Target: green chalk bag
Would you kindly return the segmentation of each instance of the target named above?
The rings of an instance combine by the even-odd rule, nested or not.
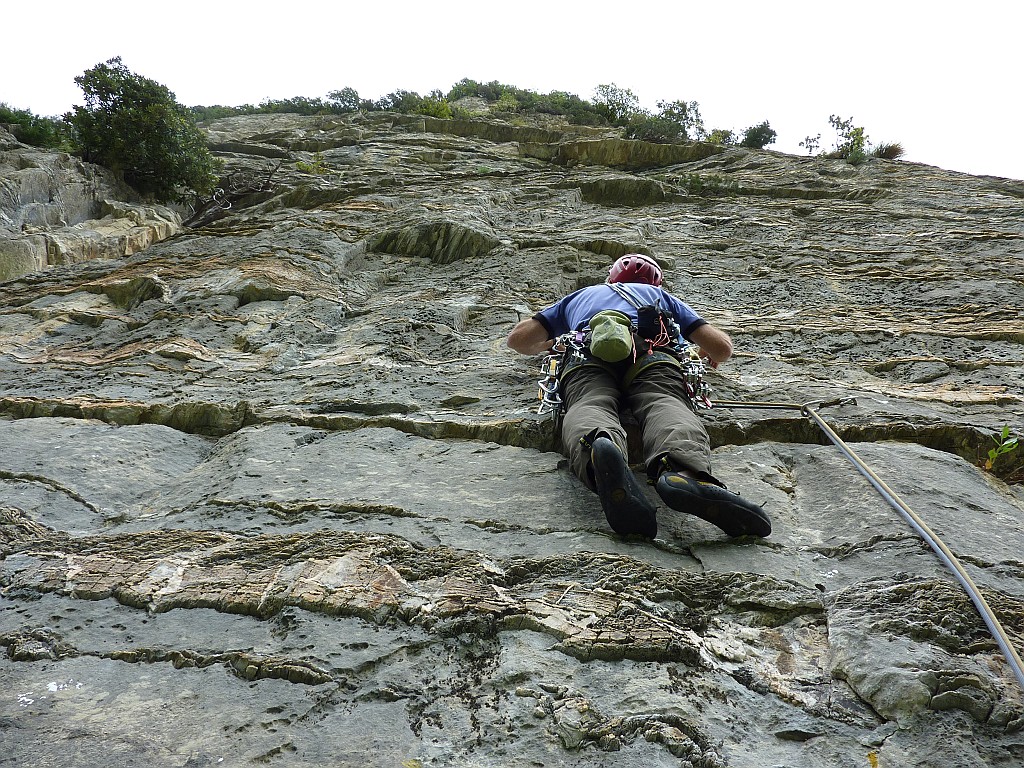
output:
[[[618,362],[627,358],[633,352],[633,336],[630,318],[621,312],[610,310],[606,310],[597,313],[589,321],[591,332],[589,347],[592,354],[599,359],[609,362]]]

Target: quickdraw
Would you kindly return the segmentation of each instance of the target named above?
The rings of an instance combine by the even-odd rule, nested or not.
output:
[[[551,412],[555,418],[561,413],[564,405],[560,393],[560,375],[567,361],[574,358],[584,361],[587,357],[585,337],[582,331],[566,333],[557,338],[542,362],[541,369],[542,378],[538,380],[538,399],[540,403],[537,412],[540,416]]]
[[[559,389],[558,375],[561,361],[561,355],[552,353],[544,358],[541,368],[542,378],[538,380],[538,399],[540,403],[536,412],[540,415],[561,410],[563,404]]]
[[[679,351],[679,360],[686,392],[689,400],[694,409],[699,408],[710,409],[714,407],[711,398],[711,388],[704,379],[707,369],[697,347],[691,344],[687,344],[685,349]]]

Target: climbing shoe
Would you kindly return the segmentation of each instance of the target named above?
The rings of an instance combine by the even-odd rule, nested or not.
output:
[[[676,510],[694,515],[718,527],[731,537],[750,535],[765,537],[771,533],[771,520],[761,507],[744,499],[737,494],[713,483],[699,481],[677,472],[664,472],[656,482],[656,491],[668,506]]]
[[[636,534],[653,539],[657,533],[656,507],[645,497],[641,486],[618,447],[609,438],[601,436],[592,441],[591,459],[595,485],[608,523],[616,533],[623,536]]]

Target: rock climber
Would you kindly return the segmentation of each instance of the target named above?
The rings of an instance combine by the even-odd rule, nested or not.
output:
[[[579,331],[588,340],[580,355],[563,366],[559,384],[564,410],[560,438],[574,474],[598,495],[609,525],[616,533],[654,538],[657,533],[656,509],[628,464],[627,434],[620,420],[620,409],[629,408],[640,428],[645,470],[658,495],[671,509],[701,517],[733,537],[745,535],[769,536],[772,521],[761,507],[726,489],[711,473],[709,435],[689,404],[680,362],[670,351],[676,340],[664,332],[667,328],[698,347],[701,356],[713,368],[731,358],[731,337],[699,316],[691,307],[661,287],[664,273],[653,257],[628,253],[612,263],[605,283],[582,288],[519,323],[508,333],[507,346],[524,355],[546,354],[563,334]],[[660,338],[657,343],[637,334],[640,325],[651,325],[650,314],[656,307]]]

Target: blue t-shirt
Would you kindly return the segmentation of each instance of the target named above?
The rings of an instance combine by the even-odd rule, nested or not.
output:
[[[615,310],[627,315],[635,322],[637,318],[637,309],[608,284],[600,284],[579,289],[533,316],[546,328],[550,338],[555,338],[572,330],[583,328],[596,313],[603,310]],[[707,323],[688,305],[661,288],[642,283],[628,283],[628,289],[639,301],[641,305],[654,304],[673,315],[681,330],[683,337],[687,339],[694,330]]]

